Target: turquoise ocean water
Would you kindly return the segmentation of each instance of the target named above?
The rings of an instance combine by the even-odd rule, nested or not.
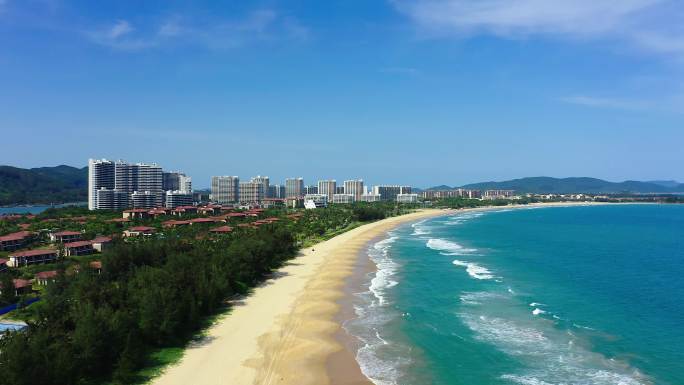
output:
[[[357,318],[346,322],[345,329],[363,342],[357,358],[365,374],[377,384],[454,384],[591,385],[684,384],[684,205],[611,205],[587,207],[537,208],[472,212],[432,219],[400,227],[369,248],[368,253],[378,266],[354,301]]]

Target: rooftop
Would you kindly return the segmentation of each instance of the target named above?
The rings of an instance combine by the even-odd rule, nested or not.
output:
[[[11,253],[9,256],[12,257],[22,257],[35,256],[51,254],[56,254],[58,250],[52,249],[33,249],[35,250],[30,250]]]

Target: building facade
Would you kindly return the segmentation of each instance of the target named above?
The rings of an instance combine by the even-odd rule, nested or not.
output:
[[[303,178],[288,178],[285,182],[285,197],[290,198],[301,197],[305,195],[304,181]]]
[[[354,203],[355,199],[353,195],[349,194],[342,193],[340,194],[334,194],[333,197],[333,201],[331,201],[335,204],[349,204]]]
[[[348,180],[344,181],[344,193],[349,194],[353,196],[355,201],[360,201],[361,197],[364,193],[364,182],[360,178],[356,180]]]
[[[318,194],[322,194],[327,196],[328,197],[328,201],[332,201],[333,197],[333,196],[336,192],[336,180],[322,180],[318,181]]]
[[[145,193],[153,197],[155,206],[161,206],[163,199],[163,173],[161,167],[155,164],[149,164],[141,163],[131,164],[120,160],[115,162],[104,159],[99,160],[89,159],[89,189],[89,209],[110,208],[118,209],[122,202],[122,194],[128,195],[128,201],[124,207],[131,207],[133,203],[131,195],[136,192]],[[98,203],[98,197],[102,196],[103,202]]]
[[[382,201],[395,201],[398,194],[411,194],[411,186],[389,185],[380,185],[373,187],[373,195],[379,195]]]
[[[269,194],[270,186],[270,180],[268,176],[259,176],[253,177],[251,180],[252,183],[257,183],[262,185],[263,198],[270,198]]]
[[[249,182],[239,182],[239,200],[241,203],[252,204],[259,204],[263,200],[265,196],[264,191],[264,183],[261,181],[255,181],[253,180]]]
[[[193,195],[191,192],[181,191],[166,191],[165,207],[170,209],[174,209],[181,206],[193,206]]]
[[[214,176],[211,180],[211,200],[220,204],[225,204],[234,203],[239,201],[239,178],[236,176]]]
[[[399,203],[418,203],[418,194],[412,193],[408,193],[410,194],[398,194],[396,197],[396,202]]]

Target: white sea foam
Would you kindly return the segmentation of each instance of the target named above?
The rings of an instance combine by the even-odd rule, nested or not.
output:
[[[457,266],[461,266],[466,268],[466,272],[473,278],[481,280],[486,280],[494,278],[494,275],[488,269],[474,263],[458,260],[454,260],[452,263]]]
[[[532,314],[536,316],[537,315],[543,314],[547,312],[538,308],[535,308],[532,312]]]
[[[467,307],[468,312],[459,314],[460,319],[474,332],[477,339],[491,344],[507,354],[525,363],[525,368],[521,372],[504,374],[501,378],[511,383],[525,385],[652,385],[651,381],[636,370],[623,363],[608,359],[597,353],[587,350],[584,345],[574,343],[576,336],[572,334],[562,333],[549,326],[543,319],[521,317],[515,319],[483,314],[490,307]]]
[[[399,283],[392,278],[396,273],[398,266],[388,255],[389,250],[391,246],[397,239],[394,235],[390,237],[374,244],[369,250],[369,256],[376,265],[377,269],[375,276],[371,279],[371,283],[369,289],[373,294],[377,300],[377,305],[382,306],[386,304],[385,290],[395,286]]]
[[[528,305],[531,307],[547,306],[545,304],[534,302],[533,302]]]
[[[393,260],[390,252],[393,244],[398,238],[391,233],[388,238],[374,244],[368,249],[368,255],[377,267],[368,286],[368,291],[357,294],[358,302],[354,306],[357,318],[345,322],[343,326],[347,332],[359,339],[361,346],[357,352],[356,358],[364,375],[377,385],[397,385],[406,367],[411,365],[410,346],[395,342],[388,338],[386,328],[390,323],[406,315],[399,312],[391,306],[387,291],[399,283],[395,276],[401,266]]]
[[[459,244],[455,242],[443,239],[437,238],[431,238],[427,241],[426,245],[428,248],[442,252],[448,255],[459,255],[471,253],[477,251],[476,249],[466,248]]]
[[[426,220],[425,220],[418,222],[411,225],[414,230],[412,234],[413,235],[418,235],[418,236],[431,234],[430,233],[429,227],[425,225]]]

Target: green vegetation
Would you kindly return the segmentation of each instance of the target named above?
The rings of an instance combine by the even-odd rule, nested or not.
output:
[[[8,166],[0,166],[0,205],[27,204],[43,204],[73,202],[81,202],[87,200],[87,168],[77,168],[61,165],[63,166],[25,169]]]
[[[569,178],[535,177],[530,177],[498,182],[487,182],[471,184],[463,186],[461,188],[481,190],[495,189],[514,190],[519,193],[563,194],[568,193],[608,194],[619,193],[655,193],[684,192],[684,184],[679,184],[667,185],[651,182],[629,181],[616,183],[594,178],[579,177]]]
[[[90,269],[86,259],[69,259],[68,264],[80,263],[79,273],[63,274],[45,288],[42,300],[16,313],[30,325],[26,331],[6,334],[0,341],[0,385],[138,383],[148,379],[164,365],[179,359],[186,344],[199,336],[201,332],[215,317],[229,309],[227,299],[237,295],[243,295],[294,256],[299,248],[348,230],[362,223],[404,213],[412,208],[389,203],[377,204],[338,205],[323,209],[301,211],[267,210],[262,217],[276,217],[281,220],[260,226],[239,227],[236,223],[252,221],[257,218],[234,219],[229,223],[236,230],[226,235],[209,235],[207,230],[217,224],[197,224],[170,229],[160,228],[161,218],[138,220],[125,226],[145,224],[157,227],[160,232],[155,236],[124,240],[116,239],[112,248],[100,256],[102,273]],[[77,209],[64,209],[45,213],[32,219],[32,226],[55,225],[91,229],[99,234],[100,226],[110,226],[108,219],[121,213],[82,212]],[[0,278],[6,281],[12,277],[4,272]],[[86,223],[79,223],[84,215],[88,216]],[[42,265],[45,271],[55,266]]]

